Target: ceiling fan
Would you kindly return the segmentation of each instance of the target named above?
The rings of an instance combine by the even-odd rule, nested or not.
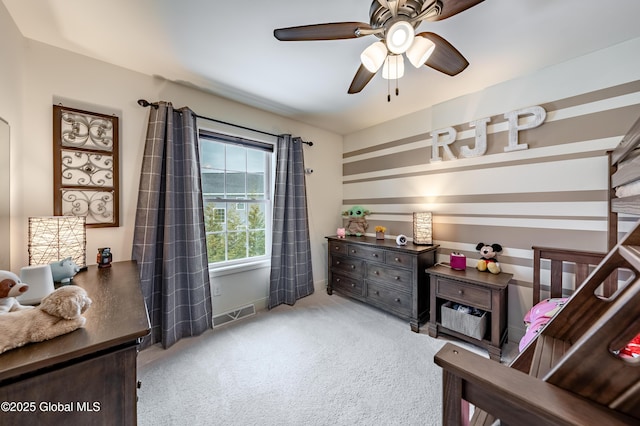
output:
[[[274,29],[275,38],[281,41],[334,40],[356,38],[373,34],[379,39],[364,50],[361,55],[361,63],[348,90],[349,94],[359,93],[381,68],[384,79],[399,79],[404,73],[404,54],[415,68],[425,65],[451,76],[457,75],[470,65],[463,55],[445,39],[432,32],[414,33],[423,20],[438,21],[451,17],[480,3],[485,0],[373,0],[370,9],[370,23],[348,22],[326,23]]]

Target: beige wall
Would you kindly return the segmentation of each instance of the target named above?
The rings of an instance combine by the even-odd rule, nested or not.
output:
[[[43,44],[23,39],[17,31],[4,7],[0,3],[0,56],[4,59],[0,73],[0,115],[12,125],[13,195],[16,202],[12,206],[11,270],[16,271],[28,263],[27,242],[27,220],[28,216],[51,215],[53,207],[52,182],[52,105],[61,102],[65,105],[107,114],[116,114],[120,119],[121,226],[116,228],[87,229],[88,262],[93,264],[98,247],[107,246],[112,248],[114,261],[130,259],[140,168],[143,152],[148,110],[137,105],[138,99],[171,101],[177,107],[188,106],[199,114],[277,134],[290,133],[314,142],[314,147],[305,150],[305,161],[315,172],[306,179],[309,199],[312,253],[314,276],[318,288],[322,287],[326,277],[324,237],[339,225],[339,217],[318,213],[324,211],[339,211],[342,197],[340,180],[342,136],[180,85],[125,69]],[[221,296],[214,298],[214,312],[223,312],[248,303],[264,304],[268,291],[268,270],[263,269],[258,273],[236,274],[222,277]]]
[[[503,244],[504,250],[499,257],[503,270],[514,274],[514,283],[509,290],[509,335],[518,340],[523,333],[522,316],[531,305],[532,245],[606,250],[607,178],[607,163],[605,151],[614,147],[640,114],[640,59],[636,53],[640,48],[640,38],[602,51],[542,70],[537,73],[452,100],[378,126],[345,136],[343,159],[343,210],[355,204],[362,205],[372,211],[368,221],[372,227],[379,224],[388,227],[389,237],[401,233],[412,237],[411,212],[431,210],[434,214],[434,238],[439,245],[439,261],[448,261],[448,255],[452,250],[464,252],[473,267],[478,256],[475,247],[478,242]],[[543,106],[547,113],[546,121],[540,126],[520,133],[520,143],[528,143],[528,150],[504,152],[507,142],[507,124],[504,113],[536,105]],[[451,126],[459,133],[451,148],[459,159],[431,163],[432,131]],[[461,158],[460,146],[474,146],[475,131],[467,123],[487,117],[491,119],[487,132],[488,149],[485,155],[474,158]]]
[[[0,118],[8,123],[10,140],[9,147],[3,146],[0,155],[9,157],[9,184],[10,190],[9,194],[1,194],[0,202],[7,203],[2,210],[4,214],[0,219],[3,223],[2,229],[5,229],[6,221],[13,225],[17,222],[15,218],[18,212],[18,205],[16,201],[18,180],[16,176],[18,172],[16,151],[15,147],[18,143],[22,126],[22,96],[24,59],[23,48],[23,39],[15,25],[6,11],[4,4],[0,3],[0,56],[3,62],[0,71]],[[12,258],[19,254],[11,250],[11,239],[17,235],[11,226],[8,236],[4,230],[2,233],[3,239],[0,243],[3,247],[1,256],[3,268],[8,268]],[[9,217],[5,217],[4,213],[8,209],[10,213]]]

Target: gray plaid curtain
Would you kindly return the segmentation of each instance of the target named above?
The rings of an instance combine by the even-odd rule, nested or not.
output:
[[[313,293],[314,289],[312,271],[304,169],[303,143],[300,138],[295,138],[290,135],[282,135],[278,139],[276,178],[274,199],[273,228],[270,285],[269,309],[284,303],[292,306],[297,300]]]
[[[137,261],[140,269],[142,289],[151,323],[151,333],[143,343],[144,347],[161,341],[164,348],[168,348],[183,337],[198,335],[212,326],[212,314],[205,232],[197,132],[194,113],[186,107],[176,111],[170,103],[161,102],[151,107],[141,174],[134,234],[132,258]]]

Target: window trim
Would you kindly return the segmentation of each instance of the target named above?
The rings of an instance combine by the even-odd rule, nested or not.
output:
[[[275,187],[277,141],[275,136],[272,141],[266,139],[264,135],[260,137],[238,135],[198,123],[198,140],[200,147],[201,139],[210,139],[215,141],[269,152],[271,156],[268,173],[269,184],[266,190],[264,201],[258,201],[268,206],[265,216],[265,255],[213,263],[208,264],[209,271],[211,277],[221,276],[270,266],[273,222],[273,198]],[[238,199],[218,198],[219,202],[238,202]],[[243,203],[249,202],[241,198]],[[205,197],[203,193],[203,202],[205,202]],[[227,213],[225,209],[225,221]]]

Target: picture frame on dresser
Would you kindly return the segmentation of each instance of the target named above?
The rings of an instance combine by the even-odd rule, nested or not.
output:
[[[343,238],[328,235],[328,273],[327,294],[332,295],[334,291],[342,295],[378,308],[408,321],[412,331],[419,332],[420,326],[429,319],[429,296],[428,277],[424,271],[435,264],[436,253],[438,245],[431,246],[408,244],[400,246],[392,239],[379,240],[374,237],[362,236],[347,236]]]

